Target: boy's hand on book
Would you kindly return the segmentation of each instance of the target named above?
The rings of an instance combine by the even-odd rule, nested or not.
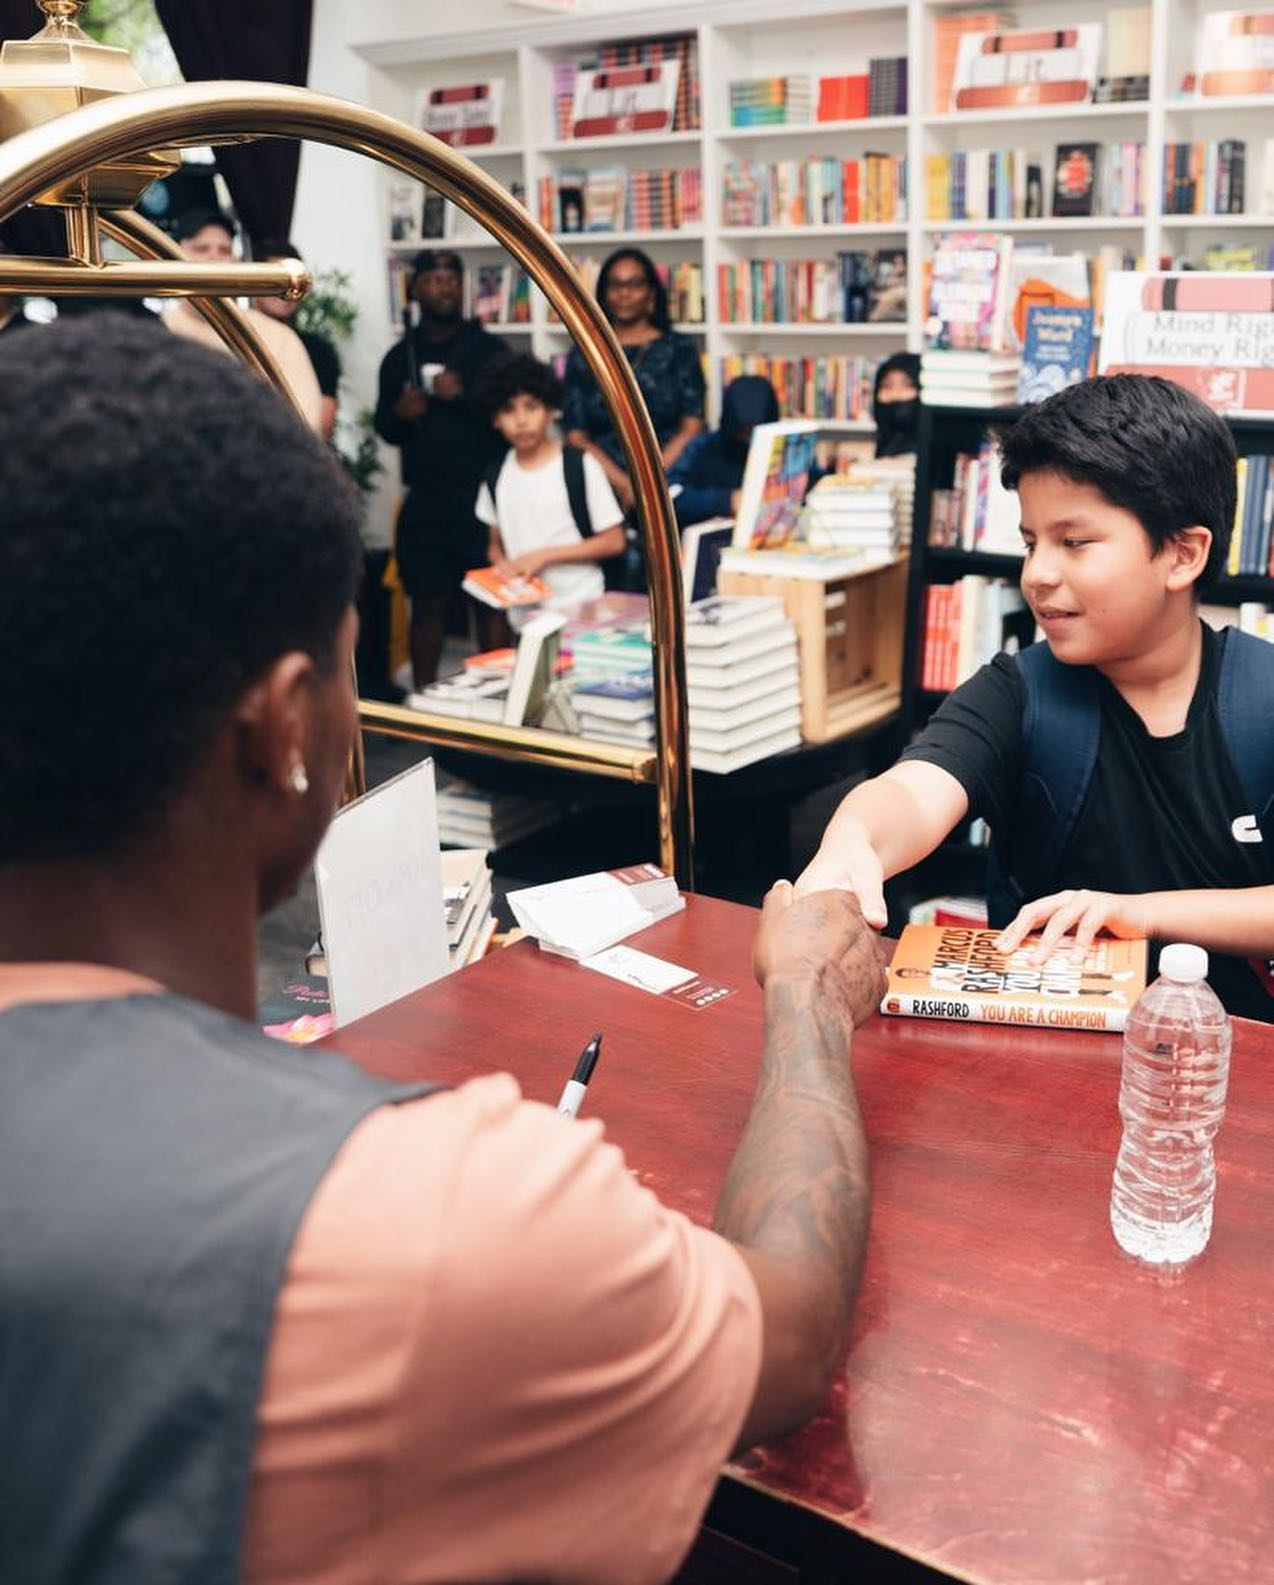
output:
[[[780,881],[773,886],[763,902],[761,923],[753,947],[754,972],[763,988],[778,981],[804,983],[824,999],[829,1010],[858,1026],[877,1011],[885,988],[885,976],[877,939],[867,926],[856,900],[843,890],[828,890],[797,898],[791,883]]]
[[[500,561],[498,566],[502,576],[511,580],[537,577],[549,562],[549,556],[543,551],[529,551],[517,557]]]
[[[1144,896],[1115,894],[1084,889],[1063,891],[1025,905],[996,941],[997,950],[1006,953],[1016,950],[1027,936],[1037,931],[1041,934],[1032,954],[1034,963],[1043,963],[1060,947],[1081,952],[1088,949],[1099,932],[1125,939],[1146,939],[1153,933],[1148,901]]]
[[[880,859],[865,837],[845,833],[838,836],[834,852],[822,847],[795,882],[796,896],[803,897],[822,890],[835,889],[852,893],[859,903],[865,920],[874,929],[883,929],[887,921],[887,910],[883,893],[884,875]]]

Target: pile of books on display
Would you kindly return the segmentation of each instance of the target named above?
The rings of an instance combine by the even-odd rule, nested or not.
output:
[[[799,746],[801,739],[801,702],[796,631],[780,598],[718,595],[697,603],[686,612],[686,664],[691,765],[696,770],[725,774]]]
[[[968,575],[949,585],[929,585],[926,590],[920,684],[923,691],[946,692],[958,686],[1001,651],[1013,652],[1031,640],[1034,625],[1018,587],[1005,582],[978,575]]]
[[[800,743],[800,690],[795,629],[777,597],[714,596],[690,606],[687,613],[686,657],[691,765],[697,770],[728,773],[796,746]],[[652,681],[648,660],[644,670],[578,679],[571,697],[585,736],[636,746],[653,744],[655,732]]]
[[[790,75],[733,80],[729,84],[730,125],[734,127],[805,124],[813,118],[814,101],[811,80],[807,74]]]
[[[445,851],[440,856],[444,907],[450,965],[452,972],[484,956],[496,929],[496,920],[491,910],[492,882],[485,849],[458,848]]]
[[[891,562],[909,541],[914,497],[914,458],[895,459],[911,465],[901,469],[856,468],[848,474],[829,474],[819,479],[806,496],[801,523],[804,539],[813,548],[857,553],[866,565]]]
[[[488,851],[498,850],[558,822],[564,811],[557,803],[508,792],[488,792],[458,778],[440,775],[438,779],[437,806],[440,842],[446,847],[479,848]]]
[[[860,158],[820,156],[771,162],[755,161],[728,161],[722,172],[722,216],[724,226],[797,226],[899,221],[906,220],[907,171],[905,158],[869,152]]]
[[[921,398],[926,406],[993,407],[1012,405],[1016,399],[1021,360],[1020,352],[949,351],[940,349],[925,349],[921,356]]]
[[[1000,480],[1000,457],[995,445],[987,440],[976,454],[959,453],[954,461],[953,488],[932,491],[928,541],[931,546],[1021,556],[1023,551],[1020,529],[1020,509],[1016,493],[1005,490]]]

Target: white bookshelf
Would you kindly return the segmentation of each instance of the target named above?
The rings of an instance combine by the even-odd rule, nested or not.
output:
[[[1274,135],[1274,94],[1202,100],[1180,97],[1182,74],[1192,68],[1201,15],[1232,7],[1233,0],[1151,0],[1150,98],[1144,102],[952,112],[933,108],[933,23],[965,0],[795,0],[779,9],[769,0],[701,0],[689,25],[684,11],[671,5],[535,18],[484,31],[410,36],[355,47],[373,69],[378,107],[410,119],[420,89],[498,76],[506,81],[501,141],[472,155],[497,181],[521,183],[534,213],[541,176],[608,166],[698,168],[703,178],[704,223],[678,230],[563,233],[554,238],[565,251],[597,256],[624,244],[648,248],[659,261],[695,260],[704,270],[706,320],[690,327],[710,361],[709,389],[715,401],[720,358],[744,353],[881,355],[922,344],[921,265],[937,233],[953,229],[1003,230],[1034,244],[1052,240],[1060,252],[1114,243],[1144,258],[1185,251],[1198,263],[1209,240],[1274,241],[1274,215],[1168,215],[1161,212],[1163,149],[1168,142],[1239,137],[1248,142],[1247,194],[1259,205],[1261,143]],[[1104,215],[980,221],[931,221],[924,212],[926,156],[1000,147],[1026,147],[1041,155],[1049,188],[1056,145],[1066,140],[1145,143],[1146,212],[1142,217]],[[702,129],[658,135],[565,140],[555,136],[551,101],[552,67],[609,41],[694,32],[701,82]],[[890,244],[908,247],[908,318],[903,324],[730,323],[719,315],[717,267],[758,258],[826,258]],[[810,155],[907,155],[910,209],[906,219],[852,226],[726,227],[721,222],[721,178],[727,161],[796,159],[807,149]],[[908,56],[908,114],[799,125],[730,127],[728,85],[733,78],[804,72],[814,78],[865,69],[871,56]],[[1021,28],[1046,28],[1106,18],[1104,0],[1005,0]],[[531,326],[502,327],[502,333],[527,338],[541,357],[560,352],[567,333],[549,320],[546,301],[533,291]],[[443,242],[480,262],[500,245],[464,235]]]

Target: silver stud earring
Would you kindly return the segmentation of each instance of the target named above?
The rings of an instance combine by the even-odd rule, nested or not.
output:
[[[309,783],[307,771],[302,761],[298,758],[292,765],[289,775],[290,786],[295,793],[300,796],[306,794],[309,789]]]

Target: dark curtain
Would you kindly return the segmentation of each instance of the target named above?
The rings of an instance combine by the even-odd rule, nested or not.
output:
[[[156,0],[156,10],[167,32],[182,73],[188,81],[228,78],[264,81],[304,86],[307,80],[311,35],[312,0],[171,0]],[[293,139],[270,139],[215,149],[218,166],[227,183],[239,218],[249,239],[286,238],[290,230],[299,163],[299,144]],[[11,9],[17,0],[2,0]]]
[[[27,208],[0,226],[0,240],[14,253],[25,255],[65,257],[67,252],[64,222],[58,210]],[[43,27],[44,18],[32,0],[0,0],[0,41],[29,38]]]

